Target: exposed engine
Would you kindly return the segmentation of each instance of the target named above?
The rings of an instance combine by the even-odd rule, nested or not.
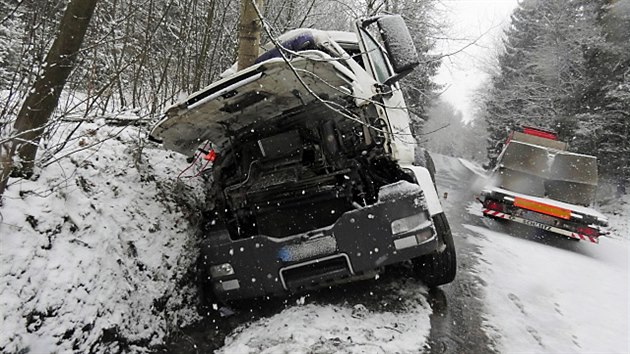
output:
[[[286,114],[258,126],[250,126],[246,131],[232,132],[230,149],[221,152],[215,164],[214,181],[210,192],[214,199],[216,212],[228,228],[233,239],[259,235],[282,237],[320,228],[334,223],[343,212],[375,203],[381,186],[401,180],[413,181],[389,156],[383,133],[367,118],[364,125],[332,113],[326,108],[309,108]]]

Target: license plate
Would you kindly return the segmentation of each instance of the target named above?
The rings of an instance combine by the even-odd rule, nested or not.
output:
[[[523,219],[523,223],[527,225],[539,228],[544,230],[549,231],[551,230],[551,226],[534,221],[531,220]]]
[[[557,221],[554,217],[550,216],[529,211],[524,210],[520,209],[517,215],[517,216],[533,222],[540,223],[547,225],[553,226],[556,225]]]
[[[328,236],[318,237],[299,243],[290,245],[286,245],[279,249],[277,257],[284,262],[290,262],[299,261],[315,257],[333,254],[336,250],[337,246],[336,239],[332,234]]]

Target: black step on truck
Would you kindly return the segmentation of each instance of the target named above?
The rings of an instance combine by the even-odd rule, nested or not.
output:
[[[239,71],[229,69],[222,79],[173,106],[151,132],[151,137],[170,149],[188,155],[209,153],[201,147],[211,145],[216,156],[208,189],[210,209],[209,228],[202,245],[201,256],[205,282],[219,300],[227,301],[267,296],[277,296],[373,277],[390,265],[406,262],[412,263],[414,275],[432,287],[452,282],[456,272],[456,253],[450,229],[435,188],[434,173],[428,154],[416,148],[416,140],[411,133],[409,115],[397,81],[418,65],[417,55],[406,26],[400,16],[388,15],[357,21],[355,33],[301,29],[288,32],[266,47],[254,65]]]

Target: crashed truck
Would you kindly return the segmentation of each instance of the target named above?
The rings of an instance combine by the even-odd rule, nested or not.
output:
[[[604,215],[589,207],[594,199],[598,181],[597,161],[596,157],[567,151],[567,143],[558,140],[557,136],[554,132],[531,127],[523,127],[522,131],[515,131],[510,134],[499,157],[494,172],[494,185],[484,189],[481,194],[482,212],[487,217],[506,220],[531,226],[575,240],[583,240],[598,244],[599,237],[606,234],[607,219]]]
[[[416,141],[411,133],[409,116],[398,80],[418,65],[418,58],[407,27],[400,16],[389,15],[358,21],[355,33],[301,29],[288,32],[266,47],[253,65],[242,70],[229,72],[223,78],[169,109],[149,134],[165,147],[189,156],[199,152],[208,153],[205,143],[210,141],[215,157],[208,192],[212,211],[201,254],[206,289],[220,302],[267,296],[279,296],[373,277],[390,265],[405,262],[414,275],[432,287],[451,282],[456,273],[456,253],[450,229],[434,186],[434,170],[425,167],[429,156],[415,149]]]

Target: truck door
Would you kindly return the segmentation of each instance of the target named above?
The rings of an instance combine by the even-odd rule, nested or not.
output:
[[[384,119],[388,133],[386,139],[389,150],[398,161],[402,163],[412,163],[414,158],[414,149],[416,142],[411,134],[408,110],[398,83],[386,84],[387,80],[394,76],[386,51],[374,37],[365,29],[361,26],[361,21],[357,21],[355,28],[356,31],[363,60],[366,64],[366,68],[375,80],[380,83],[379,89],[381,94],[377,101],[383,105],[378,105],[377,110],[380,118]]]

